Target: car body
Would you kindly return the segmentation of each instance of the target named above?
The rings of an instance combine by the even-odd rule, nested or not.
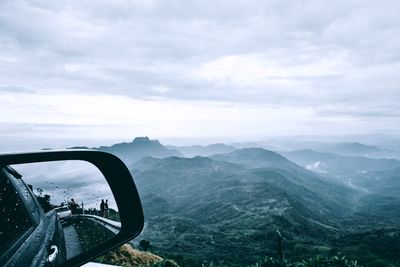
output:
[[[48,266],[60,264],[66,260],[66,252],[64,235],[60,221],[55,210],[45,213],[31,190],[12,168],[8,166],[0,167],[0,188],[2,188],[0,196],[2,213],[1,229],[0,266],[10,265],[17,266],[25,266],[29,265],[40,266]]]

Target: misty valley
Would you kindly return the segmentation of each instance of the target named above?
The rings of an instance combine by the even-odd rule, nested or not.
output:
[[[267,144],[246,143],[229,145],[217,144],[206,146],[165,146],[156,140],[141,136],[130,143],[122,143],[97,149],[115,154],[122,158],[132,173],[139,191],[145,215],[145,229],[136,240],[147,240],[149,251],[164,258],[172,259],[181,266],[399,266],[400,260],[400,161],[385,156],[385,150],[376,146],[347,142],[331,143],[298,141],[291,150],[277,147],[272,151]],[[316,264],[324,259],[328,262],[345,261],[350,265]],[[392,156],[397,151],[390,151]]]

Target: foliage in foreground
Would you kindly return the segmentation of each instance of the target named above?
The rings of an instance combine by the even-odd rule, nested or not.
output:
[[[132,267],[143,266],[166,267],[175,267],[172,265],[156,265],[159,263],[166,262],[162,258],[149,252],[145,252],[136,250],[129,244],[125,244],[120,247],[107,253],[104,255],[97,258],[95,262],[123,266]]]
[[[319,256],[312,257],[308,259],[304,259],[297,261],[291,261],[286,259],[282,259],[271,257],[266,257],[262,260],[259,261],[253,265],[246,266],[248,267],[362,267],[362,265],[359,265],[357,261],[348,259],[344,256],[323,257],[318,255]],[[230,265],[218,264],[212,262],[212,263],[202,266],[213,267],[226,267]]]
[[[315,256],[317,257],[310,258],[306,260],[302,260],[297,262],[291,262],[284,259],[282,260],[270,257],[267,257],[263,260],[256,263],[255,267],[326,267],[331,267],[329,266],[336,267],[357,267],[362,266],[355,261],[347,259],[345,256],[339,256],[327,257]]]
[[[167,260],[163,260],[149,265],[145,265],[141,267],[179,267],[179,266],[175,261],[168,259]]]

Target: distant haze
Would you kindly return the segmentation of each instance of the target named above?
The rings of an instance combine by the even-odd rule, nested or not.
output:
[[[109,145],[138,136],[150,136],[172,144],[256,140],[274,136],[315,135],[400,134],[400,120],[400,2],[395,0],[371,1],[333,1],[329,2],[301,0],[245,1],[125,1],[119,0],[85,1],[19,1],[3,0],[0,5],[0,151],[85,144],[89,146]]]

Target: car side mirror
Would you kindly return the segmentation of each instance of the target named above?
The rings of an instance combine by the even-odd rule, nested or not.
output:
[[[108,153],[92,150],[62,150],[0,155],[0,207],[1,211],[0,228],[0,266],[79,266],[133,239],[142,231],[144,223],[143,211],[138,193],[131,174],[123,162],[117,157]]]

